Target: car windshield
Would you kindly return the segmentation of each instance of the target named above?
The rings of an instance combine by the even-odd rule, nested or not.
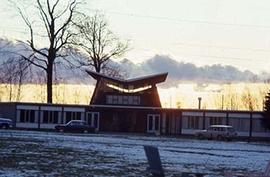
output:
[[[72,121],[67,124],[69,125],[85,125],[85,122],[81,121]]]
[[[235,129],[233,128],[228,128],[228,131],[231,132],[235,132]]]

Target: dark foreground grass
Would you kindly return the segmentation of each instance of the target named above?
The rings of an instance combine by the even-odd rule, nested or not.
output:
[[[222,177],[226,171],[245,172],[262,172],[270,156],[269,143],[226,142],[175,138],[142,136],[103,134],[77,134],[46,132],[40,132],[9,130],[4,130],[0,132],[0,177],[43,176],[84,176],[106,176],[151,176],[146,172],[147,162],[143,149],[143,145],[153,145],[159,148],[163,166],[167,177],[180,176],[181,172],[194,172],[207,174],[206,177]]]
[[[108,154],[105,155],[95,151],[82,149],[76,149],[65,147],[49,147],[46,141],[21,139],[19,138],[0,138],[0,176],[147,176],[145,169],[146,165],[145,163],[141,164],[137,162],[127,162],[123,159],[115,159],[118,157],[111,156]]]

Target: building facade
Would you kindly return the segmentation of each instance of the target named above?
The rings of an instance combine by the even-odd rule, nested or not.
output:
[[[141,133],[157,133],[163,135],[193,135],[197,130],[206,129],[208,126],[216,124],[231,125],[235,128],[239,135],[245,137],[270,137],[270,131],[265,129],[261,124],[262,116],[262,112],[250,111],[209,110],[181,109],[168,109],[153,107],[118,106],[94,105],[70,105],[52,104],[30,103],[0,103],[0,117],[4,117],[12,119],[16,128],[36,129],[54,129],[55,125],[67,123],[71,120],[85,120],[90,125],[95,126],[97,131],[106,132],[118,132]]]
[[[165,81],[167,73],[126,80],[119,79],[92,72],[88,73],[97,80],[96,87],[90,103],[90,105],[44,104],[46,103],[20,103],[18,102],[0,103],[0,117],[3,117],[12,119],[15,127],[19,128],[36,129],[54,129],[55,125],[60,124],[64,124],[72,120],[84,120],[90,125],[95,126],[96,131],[105,132],[118,132],[141,133],[152,133],[164,135],[192,135],[198,130],[205,129],[214,124],[232,125],[236,130],[240,136],[247,137],[270,137],[270,131],[265,129],[261,124],[262,116],[262,112],[256,111],[242,111],[220,110],[192,109],[169,109],[161,107],[159,96],[157,91],[156,84]]]

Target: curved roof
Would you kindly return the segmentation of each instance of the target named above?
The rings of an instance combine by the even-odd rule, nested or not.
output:
[[[163,82],[166,80],[168,73],[163,73],[151,75],[140,77],[129,79],[124,79],[108,76],[104,74],[99,73],[87,70],[86,71],[87,73],[97,80],[104,79],[110,81],[110,83],[112,83],[118,85],[122,85],[126,87],[127,86],[132,85],[135,87],[142,87],[146,85],[151,85]]]

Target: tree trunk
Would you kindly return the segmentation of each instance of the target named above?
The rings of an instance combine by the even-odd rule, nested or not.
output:
[[[23,73],[22,72],[24,71],[20,70],[19,75],[18,74],[19,77],[18,84],[17,93],[16,100],[18,103],[21,99],[21,89],[23,77]]]
[[[12,81],[10,81],[9,84],[9,101],[13,100],[12,99]]]
[[[52,84],[53,72],[53,63],[51,62],[49,62],[47,70],[47,103],[51,103],[53,102],[52,95],[53,90],[52,86],[53,82]]]

